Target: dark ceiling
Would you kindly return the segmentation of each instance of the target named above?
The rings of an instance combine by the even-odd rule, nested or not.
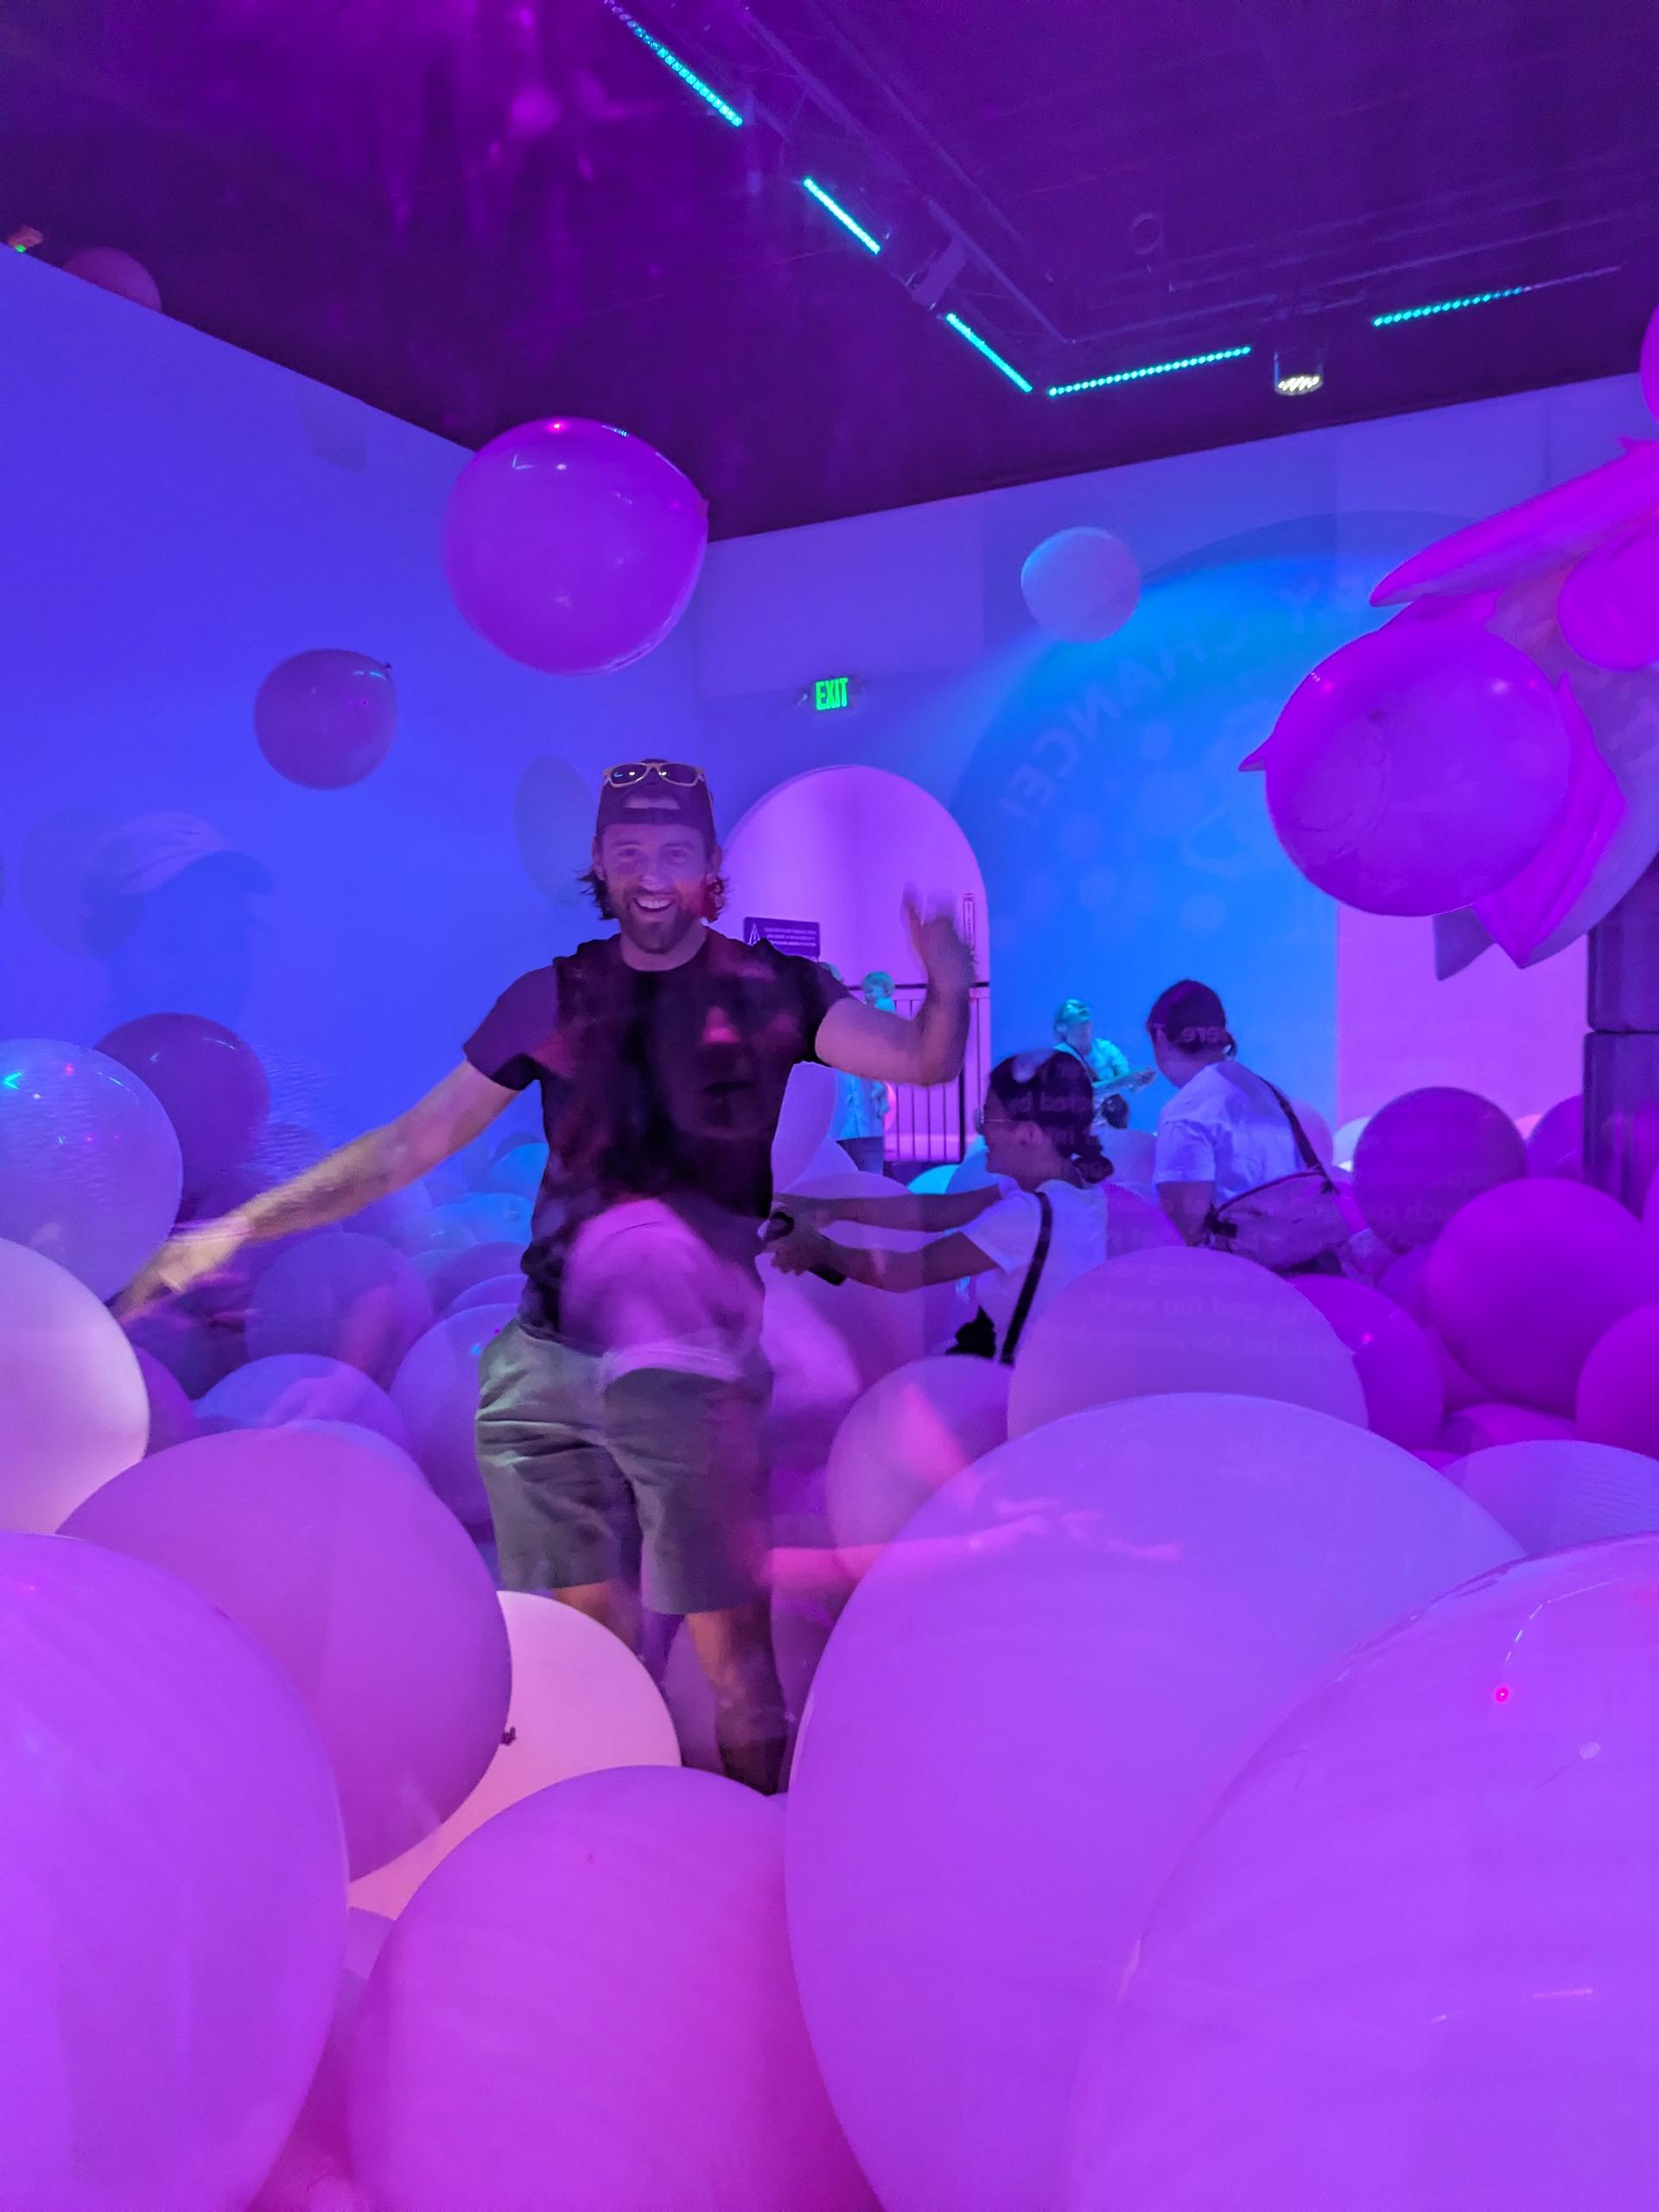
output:
[[[611,419],[662,446],[709,494],[717,534],[739,534],[1072,470],[1630,368],[1659,278],[1659,7],[1646,0],[10,0],[0,29],[0,232],[31,222],[54,259],[86,243],[124,245],[154,270],[169,314],[467,443],[553,410]],[[1243,345],[1250,356],[1051,398],[1048,387]],[[1324,389],[1289,401],[1272,391],[1272,361],[1312,350],[1325,364]],[[1373,328],[1374,315],[1510,287],[1538,287],[1481,307]],[[874,259],[800,188],[807,174],[831,190],[884,247]],[[734,128],[670,72],[652,39],[717,90],[744,120]],[[1023,394],[940,318],[954,312],[1036,385]]]

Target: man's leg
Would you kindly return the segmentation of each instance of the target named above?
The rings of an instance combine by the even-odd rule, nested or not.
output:
[[[636,1651],[639,1645],[640,1612],[637,1583],[638,1529],[626,1483],[600,1438],[597,1363],[559,1342],[529,1336],[515,1324],[486,1347],[480,1363],[477,1457],[492,1508],[504,1587],[549,1593],[608,1628]]]
[[[772,1649],[769,1604],[762,1598],[739,1607],[687,1614],[684,1626],[715,1696],[717,1745],[728,1776],[767,1796],[782,1788],[787,1726]]]

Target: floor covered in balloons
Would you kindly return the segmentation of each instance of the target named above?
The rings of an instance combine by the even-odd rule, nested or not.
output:
[[[8,570],[0,806],[0,2212],[1639,2212],[1659,2197],[1659,402],[1649,26],[1585,27],[1554,0],[1459,17],[1455,115],[1440,32],[1317,8],[1292,54],[1237,0],[1145,25],[962,3],[918,26],[865,3],[448,10],[154,11],[118,0],[25,37],[13,110],[23,194],[0,266]],[[1262,136],[1303,149],[1294,193],[1268,175]]]

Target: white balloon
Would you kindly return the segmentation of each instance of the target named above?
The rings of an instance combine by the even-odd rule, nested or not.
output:
[[[1163,1392],[1217,1390],[1283,1399],[1364,1426],[1366,1407],[1351,1356],[1320,1313],[1289,1284],[1248,1260],[1202,1249],[1154,1247],[1116,1257],[1068,1286],[1032,1325],[1018,1353],[1010,1404],[1010,1433],[1015,1436],[1085,1407]]]
[[[1540,1439],[1479,1449],[1457,1465],[1451,1477],[1506,1530],[1527,1555],[1536,1555],[1611,1538],[1659,1530],[1659,1463],[1646,1454],[1576,1439]]]
[[[1650,2057],[1659,2038],[1659,1540],[1646,1536],[1528,1562],[1454,1592],[1355,1656],[1279,1729],[1237,1780],[1187,1853],[1144,1929],[1119,2003],[1082,2078],[1069,2212],[1593,2212],[1650,2202],[1659,2166],[1659,2102],[1649,2094]]]
[[[1111,636],[1128,620],[1140,601],[1141,576],[1137,563],[1123,542],[1103,528],[1085,525],[1061,531],[1039,543],[1028,556],[1021,569],[1020,586],[1028,609],[1038,626],[1057,638],[1071,642],[1096,642]]]
[[[1295,1405],[1211,1394],[1141,1399],[1078,1414],[1008,1443],[945,1487],[880,1555],[851,1599],[825,1651],[798,1746],[788,1827],[790,1923],[802,1998],[832,2101],[887,2212],[1049,2212],[1057,2203],[1072,2074],[1096,2006],[1130,1961],[1135,1935],[1174,1855],[1267,1725],[1345,1649],[1444,1590],[1515,1555],[1508,1539],[1444,1478],[1369,1432]]]
[[[119,1325],[89,1289],[58,1264],[23,1247],[0,1240],[0,1528],[52,1532],[93,1490],[143,1457],[149,1428],[149,1401],[142,1370]]]
[[[809,1278],[780,1275],[769,1267],[762,1268],[765,1290],[760,1347],[772,1373],[772,1388],[767,1418],[768,1458],[777,1468],[811,1471],[823,1466],[840,1425],[865,1388],[850,1344],[804,1287]]]
[[[926,1356],[949,1332],[953,1293],[949,1284],[916,1292],[896,1293],[852,1281],[830,1286],[812,1274],[793,1277],[807,1303],[839,1334],[850,1349],[862,1387],[867,1388],[902,1363]],[[867,1198],[890,1200],[904,1196],[900,1187],[885,1177],[848,1167],[839,1173],[797,1185],[799,1196],[827,1199]],[[912,1251],[932,1241],[931,1233],[835,1222],[827,1230],[833,1241],[854,1247]],[[770,1279],[776,1272],[768,1267],[764,1271]]]
[[[826,1471],[826,1515],[836,1544],[848,1548],[885,1544],[948,1481],[1007,1440],[1010,1369],[998,1362],[970,1357],[935,1357],[907,1363],[880,1380],[851,1408],[831,1448]]]
[[[830,1138],[836,1100],[836,1071],[820,1064],[803,1062],[791,1071],[772,1151],[772,1170],[774,1189],[782,1192],[794,1185]]]
[[[474,1790],[440,1827],[402,1856],[353,1884],[353,1904],[396,1919],[428,1876],[466,1838],[506,1807],[569,1777],[609,1766],[679,1764],[674,1725],[661,1695],[639,1661],[614,1635],[573,1609],[540,1594],[505,1591],[499,1592],[512,1653],[512,1689],[503,1742]]]

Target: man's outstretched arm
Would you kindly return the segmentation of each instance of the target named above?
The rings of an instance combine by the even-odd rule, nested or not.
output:
[[[165,1296],[177,1294],[224,1266],[243,1244],[276,1238],[346,1219],[378,1198],[409,1185],[478,1135],[519,1095],[463,1062],[405,1114],[338,1149],[308,1171],[251,1199],[219,1220],[191,1226],[175,1234],[151,1259],[118,1300],[117,1311],[125,1316]]]
[[[968,1036],[974,961],[947,906],[925,915],[912,899],[906,903],[906,919],[912,943],[926,976],[926,995],[914,1019],[907,1019],[850,998],[839,1001],[827,1012],[817,1034],[815,1050],[827,1065],[849,1075],[890,1083],[926,1086],[950,1081],[961,1071]]]

